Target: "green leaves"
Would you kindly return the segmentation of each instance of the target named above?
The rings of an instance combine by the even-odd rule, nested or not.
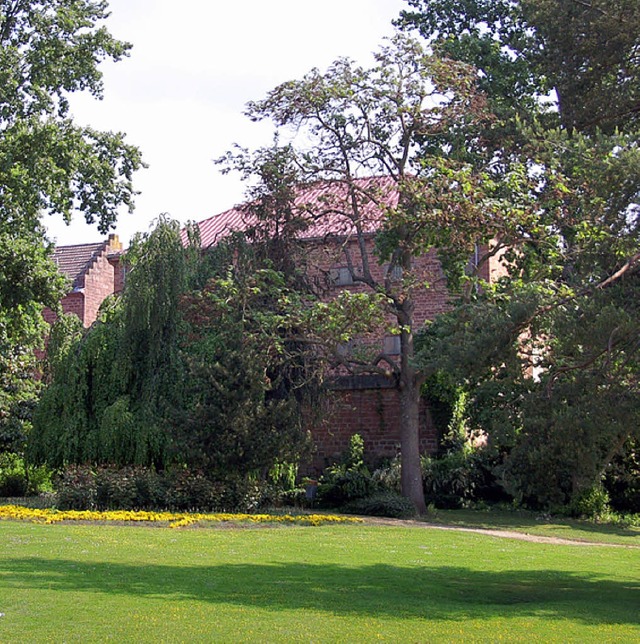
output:
[[[131,46],[113,38],[100,23],[107,17],[107,2],[90,0],[39,0],[31,2],[0,0],[0,318],[4,327],[3,340],[8,361],[0,365],[0,379],[9,378],[18,357],[28,355],[41,343],[45,330],[40,317],[43,306],[56,307],[66,285],[51,260],[51,248],[45,237],[42,218],[49,215],[58,216],[69,222],[74,211],[80,210],[88,223],[95,223],[102,234],[112,229],[121,206],[133,209],[133,173],[143,165],[138,149],[124,142],[124,136],[78,127],[68,117],[68,93],[85,89],[100,98],[102,91],[100,62],[106,59],[119,60]],[[12,394],[4,389],[2,395],[10,402]],[[6,413],[7,406],[0,402],[0,414]]]
[[[68,107],[65,94],[75,91],[86,90],[99,97],[102,92],[101,73],[98,66],[105,59],[118,60],[126,55],[131,45],[114,39],[100,23],[108,17],[106,0],[75,0],[66,3],[59,0],[42,0],[25,3],[3,0],[0,4],[0,80],[0,122],[9,123],[41,114],[64,115]]]
[[[403,11],[398,22],[402,27],[415,27],[440,52],[452,58],[474,64],[482,74],[481,88],[489,94],[493,108],[499,116],[525,115],[542,107],[540,99],[555,90],[560,121],[567,130],[575,129],[592,133],[599,129],[611,134],[617,129],[637,128],[639,91],[638,34],[640,30],[640,9],[636,0],[594,0],[590,2],[558,2],[554,0],[470,0],[462,3],[451,0],[407,0],[414,11]],[[552,120],[555,115],[547,113],[546,120]]]

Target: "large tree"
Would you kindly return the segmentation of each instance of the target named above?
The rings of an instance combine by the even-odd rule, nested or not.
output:
[[[40,314],[44,306],[56,307],[65,283],[51,259],[52,247],[46,236],[43,220],[45,216],[59,216],[68,221],[77,209],[104,234],[113,225],[121,205],[133,209],[132,173],[141,166],[139,151],[125,142],[122,134],[103,132],[75,125],[69,116],[69,93],[87,90],[99,99],[102,93],[100,62],[106,59],[118,60],[127,54],[130,45],[113,38],[102,24],[108,16],[107,2],[90,0],[0,0],[0,348],[0,433],[20,434],[17,428],[28,414],[33,364],[33,348],[41,342],[44,330]]]
[[[564,128],[593,131],[598,128],[611,133],[617,128],[636,128],[640,120],[640,5],[634,0],[472,0],[407,0],[410,9],[402,12],[398,22],[401,26],[417,28],[430,44],[450,57],[473,64],[481,71],[483,89],[508,112],[524,113],[536,105],[538,99],[553,91],[556,95],[560,120]]]
[[[419,260],[455,231],[438,219],[455,206],[468,220],[489,219],[490,212],[503,221],[502,201],[488,199],[495,186],[484,189],[478,173],[454,158],[446,158],[451,147],[437,145],[445,132],[462,134],[492,120],[483,97],[476,89],[475,71],[465,64],[429,55],[415,40],[398,35],[376,54],[376,64],[368,70],[341,58],[323,73],[315,69],[300,80],[285,83],[272,90],[264,100],[249,104],[247,115],[254,120],[272,119],[282,137],[294,132],[289,150],[298,169],[294,179],[303,185],[318,183],[334,186],[320,198],[297,209],[314,225],[330,219],[331,232],[337,235],[338,259],[347,264],[351,281],[375,298],[384,298],[389,327],[400,338],[400,355],[398,360],[376,350],[370,361],[352,359],[342,351],[335,356],[335,363],[358,373],[377,373],[390,379],[399,390],[401,413],[402,490],[420,512],[425,510],[420,464],[418,415],[421,387],[426,375],[414,362],[414,335],[423,323],[416,319],[416,298],[429,288],[437,289],[441,278]],[[225,160],[248,175],[259,174],[265,166],[264,151],[255,156],[243,151]],[[474,240],[469,239],[454,263],[466,265]],[[421,146],[439,154],[427,163],[420,153]],[[375,254],[370,253],[370,241],[375,228]],[[491,238],[488,230],[483,232],[483,238]],[[384,176],[384,180],[364,180]]]
[[[476,421],[508,454],[500,473],[512,493],[541,504],[566,502],[597,482],[602,471],[638,427],[639,345],[637,306],[640,235],[640,153],[637,145],[640,74],[638,59],[640,8],[636,2],[560,2],[408,1],[416,11],[403,13],[401,23],[417,27],[435,48],[477,66],[489,99],[500,115],[500,137],[493,139],[483,158],[491,158],[498,179],[517,159],[529,179],[529,189],[522,194],[529,212],[513,235],[504,238],[511,277],[492,290],[484,288],[431,328],[420,351],[419,362],[425,369],[445,369],[456,374],[474,393],[471,411]],[[463,236],[467,225],[458,218],[455,223]]]

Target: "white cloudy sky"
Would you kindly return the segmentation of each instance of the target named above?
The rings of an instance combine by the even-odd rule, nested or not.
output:
[[[73,97],[73,111],[77,122],[101,129],[126,132],[128,141],[139,146],[149,167],[136,174],[135,183],[140,193],[134,215],[121,214],[116,231],[125,242],[137,231],[146,231],[159,214],[165,212],[182,222],[205,219],[242,201],[243,188],[237,176],[220,174],[213,162],[236,142],[250,148],[270,143],[272,130],[268,124],[252,124],[242,113],[246,101],[259,99],[279,83],[300,77],[314,66],[323,69],[339,56],[347,56],[365,64],[371,63],[371,54],[393,30],[391,22],[407,6],[405,0],[170,0],[111,0],[108,27],[117,38],[133,43],[131,56],[116,64],[104,64],[105,96],[103,102],[83,95]],[[97,241],[102,238],[95,226],[88,227],[79,215],[69,227],[54,219],[47,221],[50,236],[60,245]]]

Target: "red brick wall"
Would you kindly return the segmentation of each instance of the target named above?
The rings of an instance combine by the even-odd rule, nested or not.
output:
[[[95,321],[100,306],[106,297],[114,293],[114,267],[104,252],[96,258],[85,274],[84,285],[85,308],[83,321],[85,326],[89,326]]]
[[[93,260],[80,280],[81,286],[61,299],[62,308],[65,313],[74,313],[79,317],[85,327],[89,327],[95,320],[100,306],[106,297],[112,294],[121,292],[124,285],[124,274],[119,253],[122,249],[122,245],[116,235],[110,235],[103,248]],[[44,319],[51,325],[55,320],[57,316],[47,307],[43,312]]]
[[[398,390],[387,385],[375,388],[360,387],[355,383],[353,388],[333,391],[330,395],[328,419],[311,430],[316,450],[311,466],[317,472],[338,461],[348,447],[351,436],[356,433],[361,434],[365,444],[365,457],[371,465],[383,458],[390,458],[398,454],[400,439],[400,403]],[[426,321],[447,310],[450,305],[445,279],[435,252],[431,251],[424,256],[416,259],[412,275],[419,286],[413,289],[412,295],[415,303],[414,331],[419,330]],[[327,277],[331,269],[347,266],[344,250],[338,243],[328,244],[320,242],[308,246],[306,257],[310,274],[320,280]],[[434,452],[437,448],[437,434],[425,404],[421,410],[421,452]],[[368,239],[366,246],[370,270],[374,279],[380,281],[384,280],[386,265],[380,265],[374,253],[373,239]],[[356,270],[363,264],[357,242],[349,242],[347,248]],[[358,283],[347,286],[336,286],[328,290],[327,297],[344,289],[356,292],[368,291],[369,287]],[[365,341],[383,344],[377,338],[385,332],[381,329],[380,334]],[[394,318],[390,317],[388,322],[395,323]]]
[[[391,458],[399,454],[400,438],[400,428],[399,424],[400,406],[399,393],[397,389],[392,387],[362,388],[330,391],[327,416],[320,424],[313,427],[311,432],[315,447],[312,468],[316,473],[339,460],[348,447],[351,436],[357,433],[363,437],[365,448],[365,460],[371,465],[376,465],[382,458]],[[420,444],[422,453],[433,453],[437,448],[437,432],[429,414],[426,404],[422,404],[420,418]]]
[[[123,263],[119,254],[112,255],[109,255],[108,259],[114,271],[114,277],[113,292],[117,294],[122,292],[125,282],[125,268]]]

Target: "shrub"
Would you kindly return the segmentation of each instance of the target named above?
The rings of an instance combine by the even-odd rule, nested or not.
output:
[[[364,442],[360,435],[355,434],[351,437],[348,450],[344,454],[341,462],[326,469],[319,482],[317,497],[319,504],[330,507],[340,506],[350,501],[372,495],[379,490],[378,484],[372,477],[368,469],[364,464]]]
[[[378,486],[366,469],[361,470],[349,470],[341,474],[337,474],[329,473],[329,475],[323,477],[319,486],[317,496],[319,503],[333,507],[342,505],[350,501],[363,498],[371,495],[378,491]]]
[[[159,473],[150,468],[141,466],[117,468],[104,466],[94,469],[90,467],[70,466],[57,477],[58,508],[63,509],[96,509],[100,510],[131,509],[190,511],[237,511],[250,512],[266,506],[274,506],[284,493],[267,482],[250,480],[240,477],[230,477],[225,480],[212,481],[201,472],[178,468]]]
[[[395,492],[399,494],[401,493],[401,462],[399,457],[394,457],[391,461],[381,466],[372,473],[372,478],[377,485],[381,490],[386,490]]]
[[[92,468],[88,466],[80,466],[74,465],[66,468],[55,480],[55,487],[57,494],[57,505],[60,510],[87,510],[96,509],[97,492],[96,475]]]
[[[640,440],[628,440],[621,454],[617,455],[607,469],[603,484],[609,495],[611,507],[618,512],[633,513],[640,513]]]
[[[473,498],[478,479],[478,472],[474,467],[474,463],[467,449],[447,454],[439,458],[423,457],[422,461],[424,490],[427,502],[431,503],[440,508],[458,508],[463,506]]]
[[[279,502],[279,506],[292,506],[298,508],[307,507],[310,503],[307,497],[305,488],[296,488],[284,492],[280,495]]]
[[[3,473],[0,477],[0,497],[21,497],[26,496],[28,487],[25,473],[13,472]]]
[[[27,466],[28,482],[27,496],[39,495],[53,492],[52,478],[52,474],[48,467],[44,466]]]
[[[153,494],[148,480],[153,476],[157,476],[153,471],[143,467],[125,467],[120,469],[101,467],[96,471],[96,506],[101,510],[123,509],[127,510],[158,507],[166,506],[164,494]]]
[[[34,467],[26,465],[23,457],[15,453],[5,452],[0,455],[0,497],[6,497],[27,496],[36,495],[42,492],[51,491],[50,471],[45,467]]]
[[[611,512],[608,494],[601,484],[593,486],[577,495],[572,501],[568,509],[570,515],[577,517],[592,519],[596,519],[608,517]]]
[[[164,480],[166,487],[166,501],[167,507],[173,510],[187,511],[192,510],[209,510],[215,508],[220,495],[221,490],[201,473],[183,469],[176,469],[165,473]]]
[[[409,518],[415,516],[415,508],[410,500],[393,491],[382,491],[369,496],[351,501],[340,508],[346,513],[395,518]]]

